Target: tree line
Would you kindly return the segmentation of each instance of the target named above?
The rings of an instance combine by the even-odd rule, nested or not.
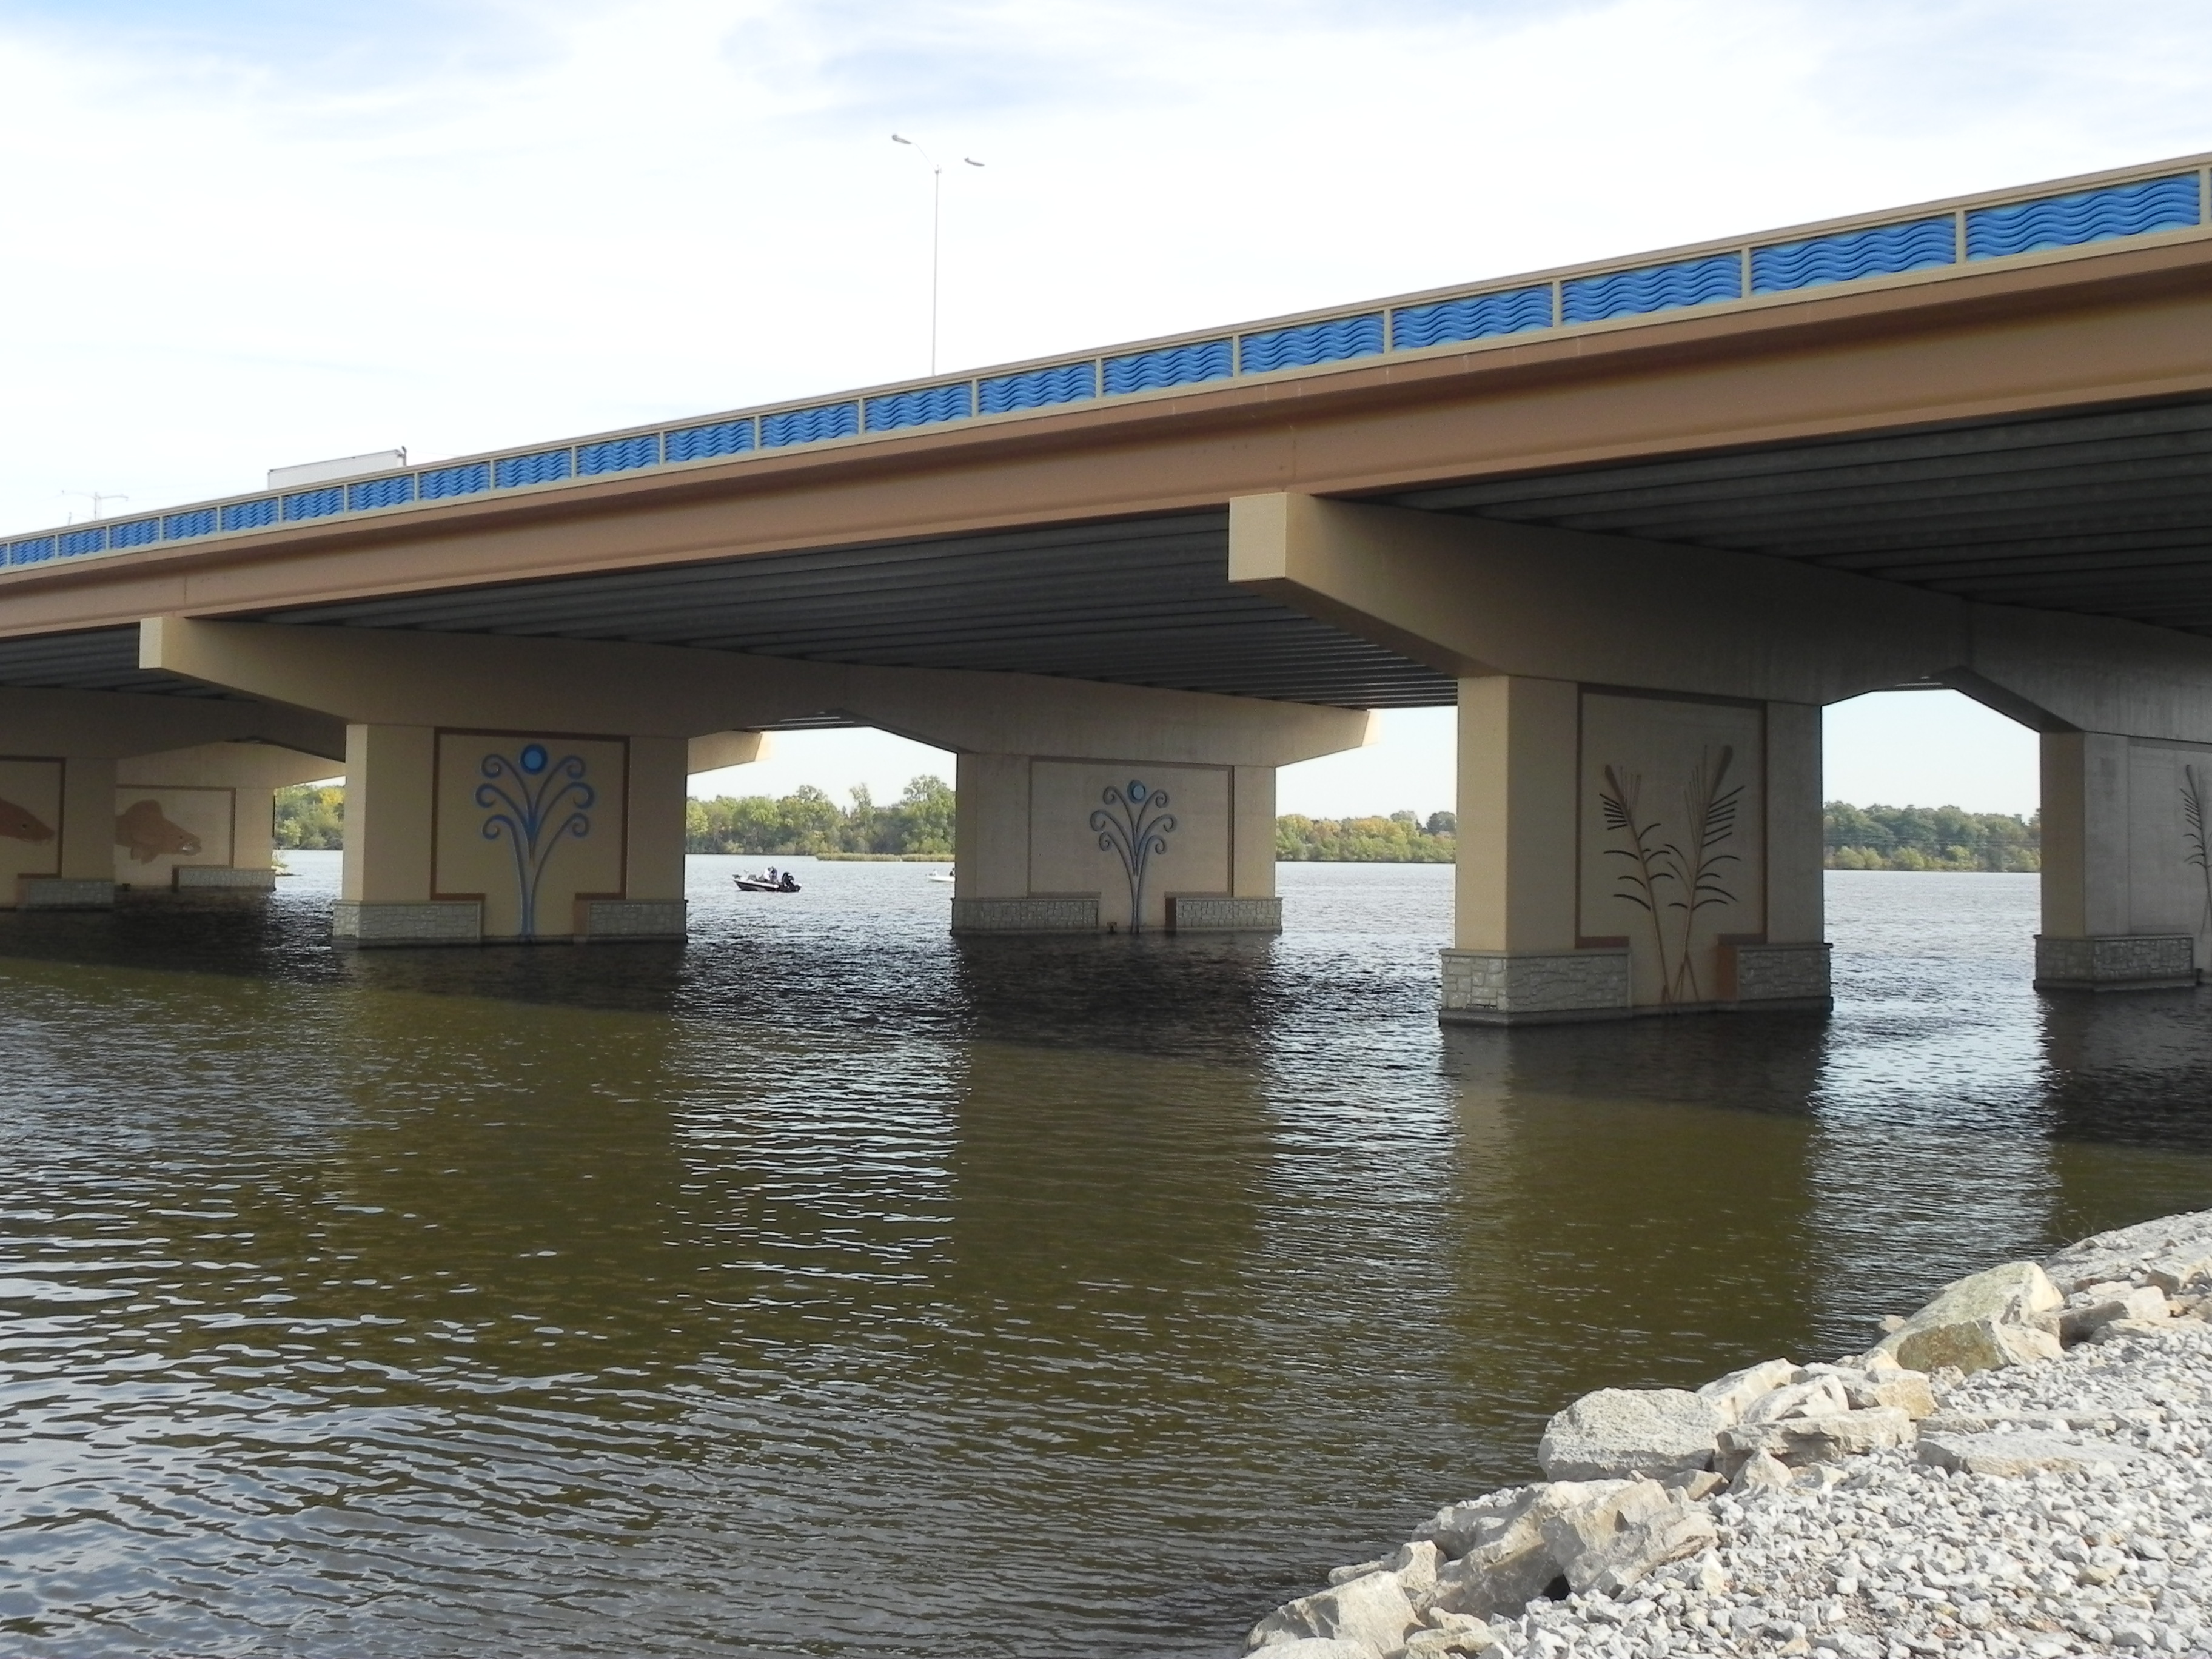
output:
[[[823,790],[808,785],[779,799],[761,795],[688,801],[686,851],[742,854],[901,854],[952,857],[955,792],[939,776],[912,779],[896,802],[878,805],[864,787],[852,791],[850,805],[841,806]],[[1825,810],[1825,864],[1836,869],[2033,872],[2039,869],[2040,817],[1967,812],[1956,807],[1860,807],[1838,800]],[[1449,811],[1420,817],[1403,811],[1386,816],[1322,819],[1290,813],[1277,818],[1276,855],[1285,861],[1449,863],[1455,857],[1456,819]],[[337,848],[343,842],[343,787],[298,786],[276,792],[276,844],[287,848]]]
[[[1282,815],[1277,818],[1276,848],[1279,860],[1420,863],[1451,863],[1455,857],[1456,818],[1451,811],[1435,811],[1425,821],[1408,810],[1382,817],[1317,819],[1297,814]]]
[[[687,805],[686,850],[690,853],[817,854],[836,853],[953,856],[955,792],[944,780],[933,775],[912,778],[896,802],[879,806],[864,786],[851,790],[851,806],[841,808],[823,790],[806,785],[780,799],[763,795],[690,799]]]
[[[1825,860],[1826,867],[1838,869],[1979,872],[2035,872],[2040,869],[2040,812],[2027,818],[2000,813],[1972,813],[1956,807],[1860,807],[1839,801],[1828,803],[1825,810]]]

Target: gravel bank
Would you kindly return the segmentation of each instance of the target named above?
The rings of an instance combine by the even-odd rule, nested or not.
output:
[[[2010,1263],[1954,1283],[1869,1351],[1824,1366],[1769,1361],[1696,1390],[1601,1390],[1553,1419],[1539,1454],[1548,1480],[1449,1506],[1390,1555],[1334,1572],[1331,1588],[1279,1607],[1251,1632],[1265,1659],[1414,1659],[1826,1654],[1838,1659],[2212,1652],[2212,1482],[2203,1452],[2212,1381],[2212,1211],[2101,1235],[2042,1263]]]

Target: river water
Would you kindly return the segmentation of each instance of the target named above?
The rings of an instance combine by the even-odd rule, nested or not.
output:
[[[111,915],[0,915],[0,1649],[17,1654],[1221,1656],[1267,1607],[1397,1539],[1437,1503],[1526,1476],[1542,1419],[1589,1387],[1700,1381],[1743,1360],[1863,1347],[1876,1320],[1958,1272],[2106,1226],[2212,1202],[2212,992],[2039,1000],[2028,988],[2034,877],[1836,873],[1828,887],[1840,1002],[1833,1018],[1774,1014],[1499,1032],[1437,1025],[1435,951],[1449,933],[1449,871],[1437,867],[1285,866],[1280,941],[949,939],[944,896],[914,865],[803,865],[798,896],[738,895],[726,860],[694,859],[690,945],[337,954],[325,943],[336,855],[293,854],[300,872],[270,904],[139,901]]]

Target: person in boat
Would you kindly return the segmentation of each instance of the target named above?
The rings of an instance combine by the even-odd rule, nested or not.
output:
[[[772,886],[778,883],[779,876],[777,869],[774,866],[769,866],[766,871],[764,878],[769,884]]]

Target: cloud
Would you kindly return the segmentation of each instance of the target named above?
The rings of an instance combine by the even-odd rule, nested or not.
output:
[[[1589,5],[1109,1],[900,6],[787,0],[188,5],[111,3],[0,8],[0,211],[14,228],[0,427],[0,511],[11,528],[52,521],[70,488],[129,490],[134,507],[255,486],[266,465],[403,443],[428,456],[916,374],[927,351],[929,175],[891,129],[990,163],[946,175],[943,330],[949,363],[1003,361],[2145,159],[2205,145],[2212,15],[2183,5],[1802,3],[1782,0],[1607,0]]]

